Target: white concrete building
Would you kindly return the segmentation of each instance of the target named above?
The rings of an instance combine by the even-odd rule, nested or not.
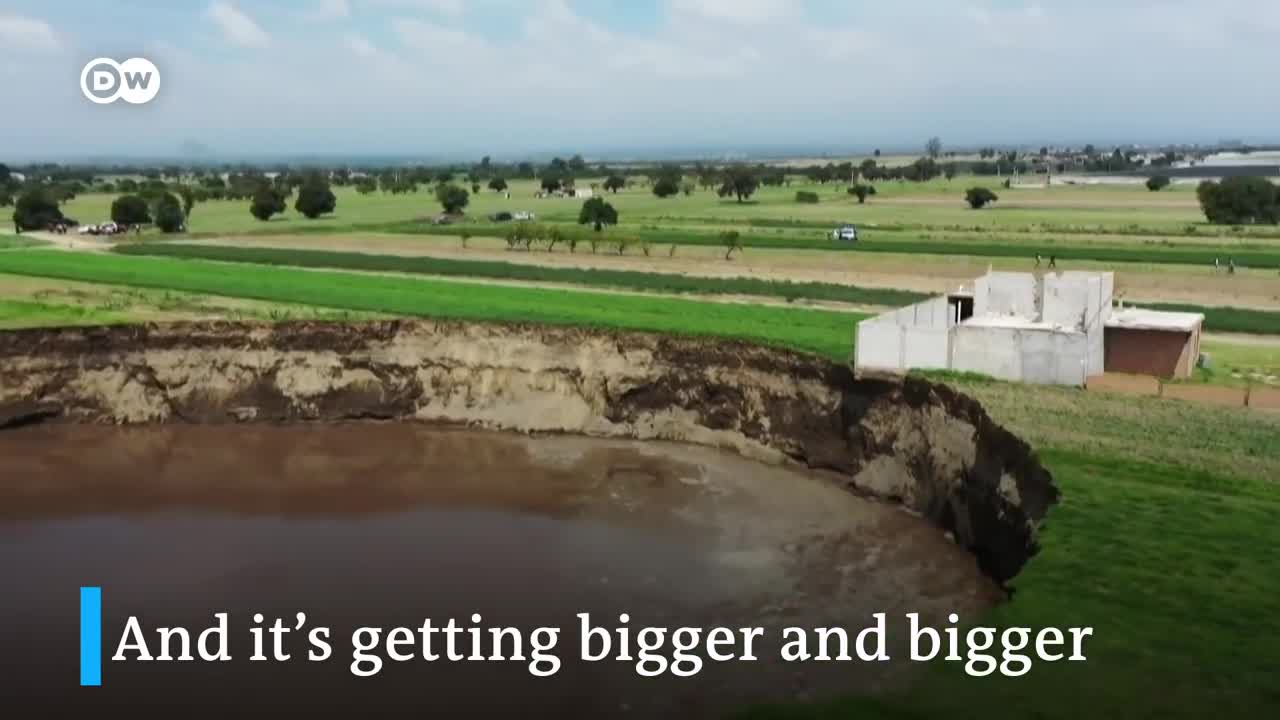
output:
[[[1084,385],[1088,377],[1106,372],[1107,355],[1104,345],[1112,316],[1114,273],[1063,272],[1046,274],[1039,278],[1030,273],[991,272],[975,281],[972,290],[964,289],[863,321],[858,325],[854,369],[864,371],[904,372],[911,369],[945,369],[978,373],[1006,380],[1044,384]],[[1191,321],[1195,328],[1195,347],[1198,351],[1199,326],[1204,317],[1177,318],[1179,328]],[[1143,311],[1157,316],[1171,314]]]

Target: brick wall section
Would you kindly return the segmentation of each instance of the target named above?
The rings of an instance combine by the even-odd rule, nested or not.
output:
[[[1105,369],[1107,373],[1122,373],[1169,378],[1186,378],[1191,376],[1198,356],[1198,333],[1145,330],[1107,327],[1105,331]]]

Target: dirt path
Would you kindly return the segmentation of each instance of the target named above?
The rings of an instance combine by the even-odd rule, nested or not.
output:
[[[30,231],[19,236],[37,239],[50,244],[43,249],[53,249],[94,252],[105,252],[116,246],[116,241],[92,236],[82,236],[74,233],[60,234],[44,231]]]

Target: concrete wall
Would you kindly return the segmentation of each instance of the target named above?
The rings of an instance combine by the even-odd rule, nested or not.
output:
[[[1034,329],[970,326],[961,325],[955,329],[952,345],[952,366],[954,370],[980,373],[1007,380],[1040,384],[1084,385],[1088,374],[1088,336],[1083,333],[1069,333]]]
[[[1149,330],[1111,327],[1105,329],[1105,372],[1137,374],[1166,378],[1183,378],[1190,377],[1194,369],[1199,352],[1199,333]]]
[[[904,372],[911,369],[947,369],[951,353],[951,328],[955,321],[946,297],[939,297],[892,311],[858,324],[855,352],[855,368]]]
[[[974,288],[974,314],[979,317],[987,315],[1013,315],[1030,319],[1038,317],[1039,306],[1037,284],[1034,275],[1027,273],[992,272],[976,280]]]
[[[897,324],[910,327],[946,328],[956,323],[950,312],[947,298],[943,296],[898,309],[880,316],[876,319],[890,319]]]
[[[1086,328],[1104,323],[1110,315],[1115,275],[1108,273],[1066,272],[1047,274],[1043,277],[1043,299],[1042,318],[1044,322],[1067,327]]]
[[[855,366],[860,369],[902,372],[912,369],[946,369],[951,355],[951,330],[945,327],[917,327],[901,325],[886,319],[872,319],[858,324],[855,354]]]

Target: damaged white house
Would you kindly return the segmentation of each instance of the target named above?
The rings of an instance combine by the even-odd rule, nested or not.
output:
[[[975,281],[971,290],[965,289],[871,318],[858,324],[854,366],[857,371],[903,372],[913,369],[943,369],[978,373],[1006,380],[1044,384],[1084,385],[1089,377],[1109,371],[1179,377],[1190,375],[1198,358],[1203,315],[1113,308],[1114,273],[1052,272],[1039,277],[1031,273],[991,272]]]

